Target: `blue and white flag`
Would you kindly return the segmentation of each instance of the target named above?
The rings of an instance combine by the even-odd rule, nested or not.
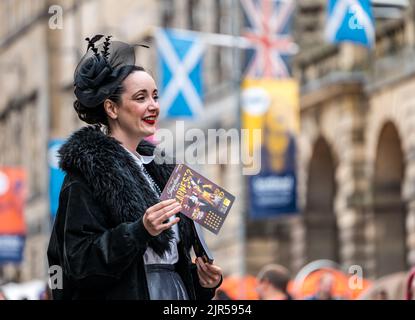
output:
[[[58,151],[64,142],[63,140],[55,139],[49,141],[48,148],[48,155],[49,177],[49,188],[50,208],[52,219],[54,219],[58,208],[59,200],[59,196],[61,188],[65,175],[63,171],[59,168],[58,163]]]
[[[336,43],[348,41],[360,44],[369,47],[373,47],[375,40],[375,25],[370,0],[328,0],[328,4],[327,21],[325,31],[325,36],[328,42]]]
[[[190,32],[167,29],[159,29],[156,33],[156,39],[159,61],[159,88],[161,93],[160,97],[161,115],[168,118],[183,117],[197,117],[203,112],[203,92],[202,69],[204,46],[202,41],[196,37]]]

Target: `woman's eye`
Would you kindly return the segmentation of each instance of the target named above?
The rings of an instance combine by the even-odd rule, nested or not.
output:
[[[144,97],[137,97],[136,100],[139,101],[143,101],[144,99]]]
[[[159,96],[157,95],[153,97],[154,100],[158,100],[159,98]]]

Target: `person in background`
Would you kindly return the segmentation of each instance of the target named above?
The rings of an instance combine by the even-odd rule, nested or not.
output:
[[[339,297],[335,297],[334,294],[334,290],[335,280],[333,274],[332,274],[328,272],[321,276],[319,280],[317,291],[315,294],[307,298],[306,300],[339,300]]]
[[[220,289],[217,289],[214,297],[213,300],[233,300],[225,291],[219,288]]]
[[[293,300],[287,289],[290,278],[290,272],[284,267],[280,265],[275,264],[267,265],[261,269],[257,276],[257,285],[256,289],[258,293],[260,300]]]
[[[0,300],[7,300],[7,299],[4,293],[0,287]]]
[[[388,295],[386,290],[385,289],[381,289],[377,291],[374,296],[374,300],[388,300]]]
[[[415,300],[415,267],[410,270],[406,284],[406,300]]]
[[[52,300],[52,293],[48,283],[46,283],[44,290],[45,291],[42,291],[39,298],[41,299],[39,300]]]

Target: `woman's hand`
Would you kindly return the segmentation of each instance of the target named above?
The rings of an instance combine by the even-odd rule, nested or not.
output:
[[[144,226],[149,233],[153,236],[157,236],[163,231],[169,228],[173,225],[179,222],[180,218],[176,217],[174,220],[163,223],[181,210],[180,204],[174,199],[168,199],[170,200],[165,200],[147,209],[143,217],[143,222]]]
[[[216,265],[205,262],[204,262],[202,258],[198,257],[196,260],[197,270],[199,278],[200,285],[205,288],[214,288],[218,285],[221,280],[222,275],[222,271],[220,267],[216,266]]]

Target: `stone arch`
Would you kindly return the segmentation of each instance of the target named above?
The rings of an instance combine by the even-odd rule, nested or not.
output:
[[[338,232],[336,216],[334,210],[334,201],[336,193],[336,187],[335,174],[337,165],[330,146],[325,138],[320,136],[315,142],[308,167],[308,172],[306,201],[304,211],[304,222],[306,233],[305,249],[307,262],[318,259],[329,259],[335,261],[339,261],[339,254]]]
[[[379,135],[374,163],[372,183],[373,209],[373,238],[375,270],[376,277],[407,269],[406,224],[406,207],[402,195],[403,182],[405,169],[404,152],[403,153],[402,142],[397,128],[390,120],[383,125]]]

